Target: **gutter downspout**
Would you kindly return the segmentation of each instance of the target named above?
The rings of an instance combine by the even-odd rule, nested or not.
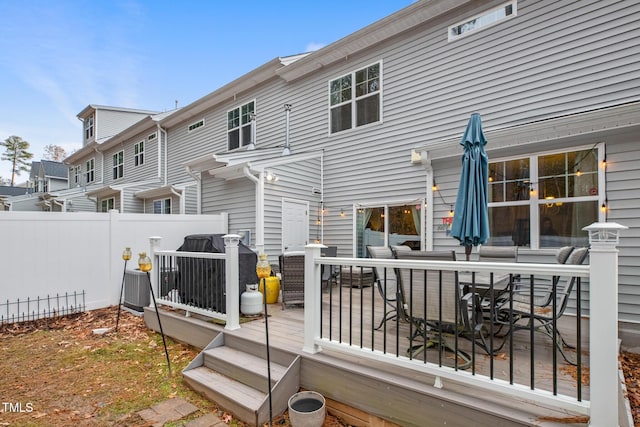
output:
[[[426,215],[426,224],[423,229],[421,238],[425,240],[425,251],[433,251],[433,238],[434,216],[434,195],[433,186],[434,180],[433,169],[428,151],[424,150],[420,152],[420,161],[426,172],[426,207],[425,211]]]
[[[197,214],[200,215],[202,211],[201,204],[201,185],[202,187],[201,173],[198,173],[194,172],[190,166],[186,166],[185,169],[187,174],[194,179],[197,183]]]
[[[256,184],[256,222],[255,226],[256,230],[256,249],[259,254],[264,252],[264,171],[260,171],[258,179],[249,171],[249,167],[245,166],[243,170],[244,177],[245,176]]]
[[[167,131],[158,124],[157,126],[159,138],[158,141],[158,178],[162,180],[162,154],[164,154],[164,180],[163,185],[167,186],[168,182],[168,174],[167,170],[168,166],[168,155],[167,151],[168,141],[168,135]],[[161,147],[164,142],[164,151],[161,151]]]
[[[172,186],[170,190],[172,194],[179,198],[180,202],[180,214],[184,214],[184,201],[183,194],[177,192]],[[183,190],[186,194],[186,190],[187,189]]]

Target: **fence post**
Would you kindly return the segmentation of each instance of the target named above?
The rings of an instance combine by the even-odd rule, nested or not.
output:
[[[225,330],[235,330],[240,328],[239,319],[239,302],[240,298],[239,283],[239,261],[238,248],[240,236],[235,234],[228,234],[223,236],[225,244],[225,251],[226,255],[225,264],[226,308],[226,321]]]
[[[589,232],[590,250],[590,275],[589,279],[590,287],[590,367],[590,427],[609,427],[618,426],[618,410],[617,399],[620,388],[618,370],[618,252],[617,248],[620,230],[629,228],[616,223],[594,223],[582,229]]]
[[[152,273],[148,276],[150,277],[151,285],[160,298],[162,298],[160,287],[158,281],[159,276],[160,278],[160,267],[156,253],[159,249],[162,237],[158,236],[152,236],[147,239],[149,239],[150,245],[149,256],[152,262],[155,267],[155,273]],[[137,266],[137,260],[135,260],[136,264]]]
[[[315,339],[320,337],[321,305],[321,266],[315,264],[314,260],[321,257],[321,249],[327,247],[321,244],[310,244],[305,247],[304,284],[304,342],[303,351],[310,353],[315,353],[321,351],[321,347],[314,343]]]

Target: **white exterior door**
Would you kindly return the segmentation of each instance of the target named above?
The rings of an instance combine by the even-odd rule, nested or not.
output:
[[[282,246],[283,252],[299,251],[303,251],[306,244],[308,244],[309,228],[308,212],[309,210],[309,203],[305,201],[287,199],[283,199],[282,204]]]

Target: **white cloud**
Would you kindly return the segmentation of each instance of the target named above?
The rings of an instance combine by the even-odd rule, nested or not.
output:
[[[310,52],[318,50],[326,46],[326,43],[314,42],[310,42],[306,45],[305,50],[305,52]]]

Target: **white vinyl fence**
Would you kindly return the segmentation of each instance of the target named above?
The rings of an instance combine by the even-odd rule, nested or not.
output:
[[[127,270],[137,268],[138,252],[150,252],[149,236],[162,236],[164,247],[178,249],[186,235],[228,233],[227,214],[211,215],[170,215],[124,214],[114,211],[104,213],[4,212],[0,213],[0,302],[42,298],[52,295],[86,291],[86,309],[90,310],[117,304],[120,292],[124,267],[122,253],[125,247],[131,247],[133,255],[127,266]]]

